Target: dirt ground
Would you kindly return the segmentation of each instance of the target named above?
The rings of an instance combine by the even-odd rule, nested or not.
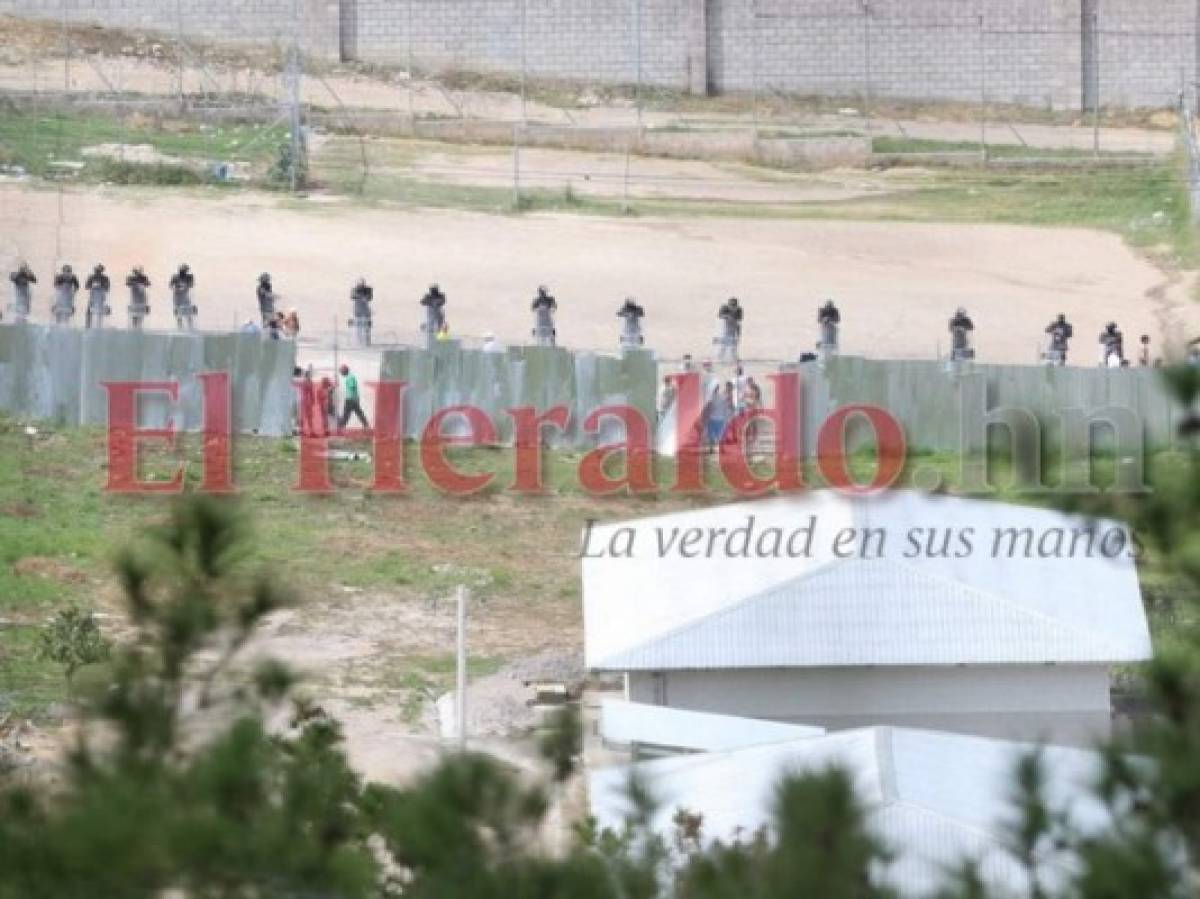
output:
[[[560,300],[560,343],[577,348],[615,348],[618,330],[615,312],[625,295],[634,295],[647,307],[647,342],[666,358],[710,353],[717,305],[730,294],[740,296],[747,310],[743,356],[748,359],[790,360],[816,342],[815,307],[828,296],[842,307],[844,352],[875,357],[928,358],[946,350],[946,321],[957,306],[965,306],[975,319],[981,361],[1033,363],[1045,325],[1056,312],[1064,312],[1076,325],[1078,364],[1093,364],[1092,338],[1109,319],[1118,321],[1127,334],[1165,334],[1159,316],[1166,311],[1175,321],[1166,332],[1180,338],[1200,331],[1197,308],[1187,299],[1188,282],[1169,283],[1162,272],[1109,233],[1003,226],[708,219],[625,219],[549,214],[502,216],[454,211],[366,209],[335,199],[294,200],[261,194],[86,188],[58,191],[0,183],[0,267],[24,257],[45,277],[60,260],[84,269],[101,260],[117,275],[143,263],[153,281],[151,327],[169,326],[164,284],[175,266],[186,260],[195,270],[202,328],[231,329],[255,313],[254,286],[259,272],[272,271],[285,306],[298,309],[306,337],[329,342],[336,326],[344,342],[351,284],[361,273],[376,286],[376,336],[381,342],[415,340],[420,319],[417,301],[429,283],[438,282],[448,295],[451,330],[470,343],[493,331],[501,342],[523,342],[529,333],[529,300],[538,284],[547,284]],[[47,319],[51,294],[43,282],[35,296],[35,319]]]
[[[880,196],[908,188],[898,178],[843,170],[815,173],[793,173],[761,169],[737,163],[636,157],[626,158],[621,154],[542,149],[521,149],[519,156],[519,181],[523,190],[572,191],[575,195],[619,199],[669,199],[705,202],[732,202],[762,206],[831,202]],[[508,150],[456,147],[448,149],[445,145],[409,143],[411,158],[395,169],[374,159],[370,165],[371,176],[396,174],[434,183],[511,189],[514,178],[513,154]],[[314,167],[320,172],[320,151],[314,153]]]

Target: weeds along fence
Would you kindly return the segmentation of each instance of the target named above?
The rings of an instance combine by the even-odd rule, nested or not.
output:
[[[1179,99],[1180,121],[1180,141],[1186,153],[1187,159],[1189,195],[1193,223],[1200,223],[1200,142],[1196,133],[1195,99],[1182,92]]]

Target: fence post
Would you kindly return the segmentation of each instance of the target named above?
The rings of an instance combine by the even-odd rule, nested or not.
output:
[[[514,125],[513,132],[513,204],[514,210],[519,210],[521,206],[520,177],[520,125]]]
[[[759,59],[761,48],[758,4],[757,0],[752,0],[751,6],[752,20],[752,41],[753,49],[752,58],[753,62],[752,67],[752,123],[754,140],[757,142],[759,135]]]
[[[642,93],[641,87],[642,83],[642,0],[634,0],[635,61],[635,103],[638,129],[641,129],[643,124]]]
[[[629,195],[630,181],[631,149],[631,141],[627,140],[625,151],[623,188],[623,212],[627,215],[630,211]]]
[[[1098,158],[1100,151],[1100,115],[1102,88],[1101,80],[1100,53],[1101,38],[1099,21],[1099,11],[1097,10],[1093,15],[1094,50],[1093,54],[1094,76],[1093,127],[1093,151],[1094,157]]]
[[[456,702],[457,738],[460,750],[465,750],[467,743],[467,656],[466,639],[467,617],[467,591],[465,586],[459,584],[457,593],[456,689]]]
[[[181,113],[185,107],[185,74],[184,41],[183,12],[182,0],[176,0],[177,76],[178,81],[177,88],[178,101]]]
[[[527,73],[527,0],[520,0],[520,48],[521,56],[520,89],[521,119],[523,123],[527,121],[527,101],[526,97],[527,91],[526,87]]]
[[[873,73],[872,60],[872,37],[870,0],[863,0],[862,5],[864,20],[864,113],[867,134],[869,138],[872,131],[872,116],[873,96],[872,77]]]
[[[407,0],[406,11],[407,15],[406,38],[406,54],[408,74],[408,100],[410,123],[414,136],[416,132],[415,101],[416,77],[414,68],[413,45],[413,28],[414,24],[413,9],[413,0]]]
[[[62,30],[64,45],[64,92],[70,94],[71,41],[69,31],[69,8],[68,4],[69,0],[62,0]]]
[[[985,16],[982,12],[978,17],[979,25],[980,111],[980,149],[983,165],[988,165],[987,121],[987,106],[988,102],[987,83],[987,66],[986,27]]]

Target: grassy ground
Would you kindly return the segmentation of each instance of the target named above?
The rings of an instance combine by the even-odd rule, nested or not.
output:
[[[1186,269],[1200,265],[1200,247],[1192,224],[1182,160],[1169,159],[1136,166],[1098,165],[1011,169],[911,168],[855,176],[856,182],[875,180],[884,191],[869,198],[830,202],[752,204],[733,201],[603,198],[559,190],[522,190],[519,210],[541,210],[593,215],[822,219],[1021,224],[1045,227],[1085,227],[1116,232],[1136,248],[1154,251],[1162,263]],[[371,140],[365,177],[358,142],[345,137],[331,139],[313,159],[312,170],[323,186],[337,193],[359,196],[364,202],[509,213],[517,211],[513,189],[442,183],[421,179],[413,166],[423,152],[470,156],[472,148],[391,139]],[[738,165],[739,177],[760,175],[763,181],[795,178],[793,174]],[[1089,157],[1079,151],[1061,151],[1062,157]],[[938,145],[939,153],[958,145],[925,142]],[[1010,147],[1012,158],[1028,150]]]
[[[157,183],[167,185],[199,183],[205,180],[204,169],[215,162],[246,162],[262,175],[277,158],[280,147],[286,142],[286,129],[276,126],[233,124],[210,125],[199,121],[159,120],[134,114],[123,118],[96,114],[41,112],[0,105],[0,166],[19,166],[38,177],[62,175],[61,162],[84,164],[73,176],[86,181],[115,181],[119,183]],[[137,166],[109,159],[83,156],[81,150],[103,144],[149,145],[162,154],[185,161],[181,164]],[[142,177],[134,180],[140,168]]]
[[[235,476],[240,492],[235,499],[253,523],[254,561],[292,588],[302,610],[337,597],[340,613],[353,617],[392,605],[432,602],[465,581],[481,604],[478,673],[491,673],[553,633],[563,646],[580,645],[579,538],[587,519],[611,520],[658,514],[726,500],[733,496],[710,470],[711,490],[703,496],[591,497],[576,482],[578,455],[553,455],[546,463],[547,494],[521,498],[506,491],[513,462],[507,450],[461,450],[457,462],[463,469],[500,471],[495,489],[470,499],[442,496],[416,473],[412,449],[407,453],[411,490],[405,497],[374,497],[366,489],[371,474],[364,463],[346,463],[334,469],[340,492],[328,498],[294,493],[296,454],[291,442],[244,438],[235,445]],[[164,512],[162,498],[117,496],[104,493],[104,446],[97,430],[46,431],[30,437],[18,423],[0,418],[0,703],[35,716],[65,695],[63,679],[54,665],[36,658],[37,628],[57,610],[72,602],[108,614],[105,627],[120,630],[120,596],[109,566],[115,552]],[[410,715],[426,697],[448,686],[450,646],[380,659],[372,685],[392,691]],[[961,467],[953,457],[915,456],[904,483],[916,468],[935,468],[952,487]],[[1165,601],[1170,586],[1154,581],[1155,608],[1168,625],[1175,606]],[[195,441],[183,441],[179,455],[190,463],[188,481],[194,486],[198,472]],[[148,453],[143,463],[148,472],[168,472],[178,459]],[[872,458],[855,457],[851,469],[863,479],[874,469]],[[1172,471],[1180,464],[1176,456],[1160,455],[1154,458],[1155,471]],[[1097,459],[1096,483],[1109,483],[1112,460]],[[672,464],[660,460],[657,478],[664,485],[672,482]],[[1007,465],[998,462],[992,482],[1007,483]],[[807,483],[820,485],[820,476],[810,469]],[[999,495],[1022,501],[1009,490]]]
[[[1067,148],[1050,148],[1012,144],[983,144],[973,141],[950,141],[931,139],[883,136],[874,138],[872,142],[873,153],[881,155],[926,154],[956,154],[981,156],[986,148],[989,159],[1008,160],[1035,159],[1048,160],[1097,160],[1101,162],[1132,159],[1149,161],[1154,159],[1154,154],[1149,152],[1118,152],[1102,151],[1097,153],[1089,149]]]
[[[1182,161],[1173,159],[1132,167],[1101,164],[1014,170],[915,168],[854,176],[878,181],[884,192],[871,198],[832,202],[750,204],[707,200],[598,198],[564,190],[523,190],[518,199],[511,188],[438,183],[421,175],[414,167],[421,155],[431,152],[470,157],[475,148],[395,139],[371,139],[365,145],[355,138],[333,135],[314,152],[310,167],[318,188],[358,198],[362,202],[494,212],[549,211],[599,215],[715,216],[983,223],[994,222],[1052,227],[1075,226],[1115,231],[1135,247],[1155,251],[1162,262],[1187,269],[1200,264],[1200,248],[1191,224]],[[132,117],[122,120],[101,115],[39,114],[0,105],[0,165],[18,165],[34,175],[96,182],[180,185],[207,181],[206,166],[216,161],[249,163],[258,184],[270,184],[269,174],[286,139],[285,128],[248,125],[218,125]],[[82,149],[100,144],[146,144],[185,163],[148,166],[81,156]],[[877,148],[887,152],[978,152],[977,144],[879,139]],[[1066,150],[1041,156],[1061,156],[1076,163],[1086,152]],[[1014,158],[1031,151],[1017,147],[994,150],[997,154]],[[62,168],[62,162],[83,162],[82,169]],[[763,181],[783,175],[763,168]],[[754,175],[755,168],[739,166],[741,176]]]

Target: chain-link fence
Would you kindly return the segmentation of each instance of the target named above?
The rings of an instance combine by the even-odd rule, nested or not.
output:
[[[342,0],[336,4],[273,0],[248,7],[218,1],[156,4],[153,13],[99,15],[99,5],[63,0],[60,14],[4,22],[11,36],[0,51],[0,166],[68,179],[85,166],[107,180],[263,181],[294,188],[312,180],[340,189],[392,191],[433,202],[460,192],[497,205],[551,192],[562,205],[593,197],[616,203],[645,199],[788,201],[788,187],[730,170],[730,161],[802,170],[889,160],[999,165],[1126,163],[1160,159],[1174,150],[1179,97],[1194,86],[1197,56],[1195,9],[1173,1],[1150,13],[1127,1],[1106,12],[1088,0],[1069,13],[1050,13],[1048,4],[878,0],[836,4],[819,0],[595,0]],[[370,139],[390,135],[475,148],[414,151],[411,144]]]

